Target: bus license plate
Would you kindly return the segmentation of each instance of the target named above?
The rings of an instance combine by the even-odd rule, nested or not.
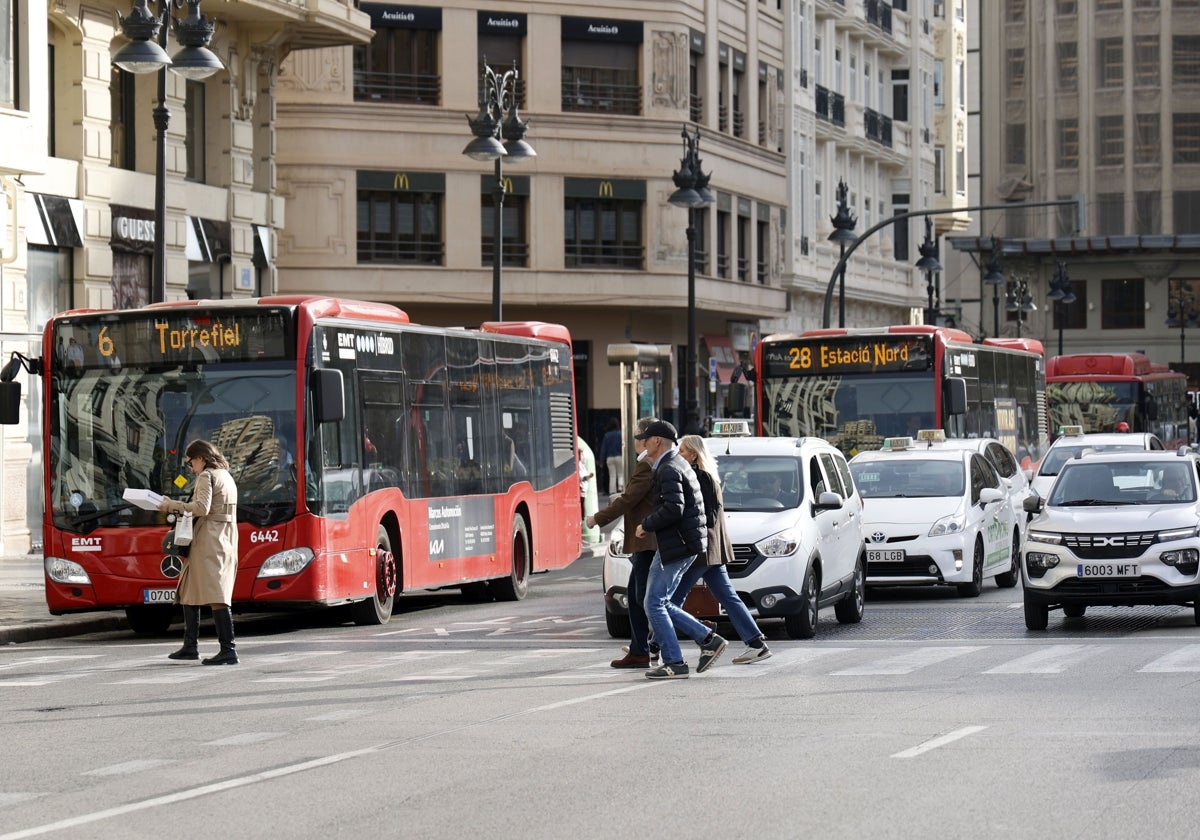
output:
[[[1139,567],[1137,563],[1086,563],[1077,565],[1077,578],[1122,578],[1139,576]]]
[[[891,562],[904,562],[906,558],[905,550],[892,549],[890,550],[867,550],[866,554],[868,563]]]
[[[176,589],[143,589],[143,603],[148,604],[174,604]]]

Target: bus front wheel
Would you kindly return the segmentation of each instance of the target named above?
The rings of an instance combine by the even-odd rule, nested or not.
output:
[[[497,601],[516,601],[524,599],[527,594],[531,552],[527,526],[523,518],[517,514],[514,520],[512,539],[512,568],[508,576],[491,580],[491,585]]]
[[[388,622],[392,612],[397,585],[397,565],[395,556],[392,551],[390,538],[386,529],[381,525],[378,530],[375,562],[376,591],[373,596],[353,604],[352,613],[354,624],[362,626],[382,625]]]

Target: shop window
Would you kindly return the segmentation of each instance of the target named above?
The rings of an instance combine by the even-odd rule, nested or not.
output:
[[[610,198],[579,198],[567,196],[564,201],[564,255],[566,268],[590,268],[643,269],[642,217],[644,201]]]
[[[419,192],[359,191],[357,206],[358,263],[375,263],[442,265],[444,248],[442,226],[443,208],[443,195],[439,193]]]

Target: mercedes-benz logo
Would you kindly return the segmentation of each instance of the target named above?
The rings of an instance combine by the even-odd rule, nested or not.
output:
[[[174,555],[167,555],[161,560],[160,569],[163,575],[168,578],[178,578],[181,573],[183,565],[182,559],[178,556]]]
[[[873,543],[884,543],[886,540],[886,536],[883,532],[877,532],[872,533],[870,538]]]

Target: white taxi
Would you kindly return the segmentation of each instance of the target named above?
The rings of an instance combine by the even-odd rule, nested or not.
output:
[[[943,448],[955,448],[978,452],[995,468],[1014,512],[1014,516],[1019,526],[1024,522],[1023,503],[1030,490],[1030,482],[1011,451],[996,438],[959,438],[947,439],[944,430],[922,430],[918,432],[918,441],[930,441]]]
[[[859,453],[849,464],[855,483],[864,500],[862,526],[866,552],[868,585],[955,585],[962,596],[979,596],[985,579],[993,576],[1000,587],[1014,587],[1020,577],[1019,557],[1021,536],[1018,520],[994,466],[978,451],[940,446],[908,437],[885,439],[883,449]]]
[[[1048,495],[1064,464],[1084,449],[1090,449],[1097,452],[1138,451],[1163,450],[1163,445],[1158,437],[1151,433],[1085,433],[1081,425],[1068,425],[1060,428],[1060,433],[1030,476],[1030,489],[1044,499]]]
[[[726,568],[734,588],[758,619],[782,618],[789,638],[810,638],[816,632],[819,609],[833,605],[838,622],[853,623],[862,619],[865,600],[865,563],[860,525],[862,503],[842,452],[822,439],[750,437],[747,421],[716,421],[707,445],[718,464],[724,496],[726,524],[736,559]],[[614,529],[606,555],[602,576],[608,628],[613,637],[628,636],[626,587],[629,571],[628,555],[623,553],[623,533]],[[701,618],[721,617],[701,614]]]

